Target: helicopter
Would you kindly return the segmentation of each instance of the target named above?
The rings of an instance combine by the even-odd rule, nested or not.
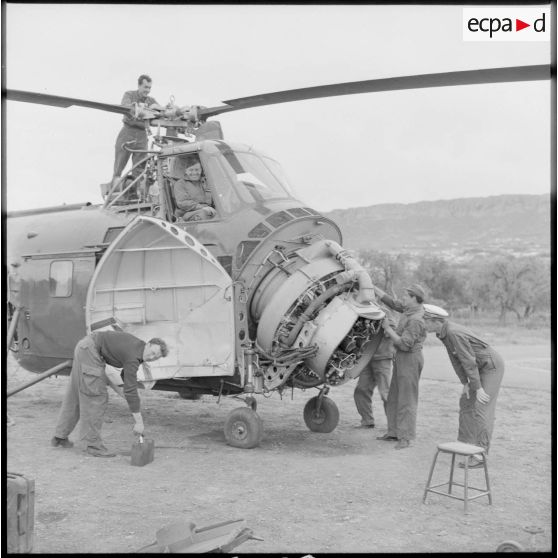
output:
[[[221,107],[177,106],[172,98],[163,112],[19,90],[5,90],[6,100],[64,107],[80,106],[145,119],[151,142],[142,159],[119,180],[102,188],[103,203],[74,204],[8,213],[8,345],[21,367],[44,376],[69,373],[74,346],[81,337],[96,330],[126,331],[144,339],[161,336],[169,344],[169,356],[138,369],[138,381],[144,388],[175,392],[186,400],[209,394],[218,397],[233,396],[244,400],[245,406],[230,411],[223,426],[226,442],[235,447],[250,449],[259,445],[264,432],[255,396],[297,389],[318,389],[318,394],[307,401],[303,413],[304,423],[313,432],[332,432],[339,422],[339,410],[329,395],[330,389],[358,377],[381,341],[384,313],[375,298],[373,282],[354,254],[342,247],[342,234],[335,222],[294,198],[279,162],[245,144],[226,142],[219,121],[208,120],[226,112],[323,97],[408,89],[551,79],[549,64],[473,70],[376,79],[275,92],[224,101]],[[174,185],[193,161],[200,164],[205,191],[211,196],[215,216],[189,221],[178,217]]]

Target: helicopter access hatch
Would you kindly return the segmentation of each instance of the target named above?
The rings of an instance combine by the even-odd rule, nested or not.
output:
[[[99,261],[88,289],[86,304],[86,325],[89,332],[116,326],[146,341],[154,337],[165,339],[169,349],[168,356],[138,370],[138,381],[151,382],[161,379],[203,376],[228,376],[234,374],[234,316],[231,278],[209,251],[192,236],[167,221],[147,216],[139,216],[124,228]]]

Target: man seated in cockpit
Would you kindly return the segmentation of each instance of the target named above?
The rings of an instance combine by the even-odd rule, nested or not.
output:
[[[194,221],[210,219],[216,215],[211,194],[206,188],[205,180],[202,177],[202,170],[201,163],[196,159],[189,159],[186,163],[184,177],[175,182],[173,189],[176,205],[175,215],[179,220],[188,221]]]

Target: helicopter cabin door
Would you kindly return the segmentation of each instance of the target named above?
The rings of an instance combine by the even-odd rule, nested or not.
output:
[[[19,272],[21,283],[21,301],[24,311],[18,323],[18,336],[20,344],[20,356],[29,362],[33,359],[37,359],[37,364],[27,364],[38,370],[43,370],[73,356],[74,346],[86,333],[83,321],[83,306],[86,298],[87,286],[95,268],[95,250],[84,250],[80,252],[49,254],[35,254],[25,257]]]
[[[169,355],[138,369],[138,380],[148,382],[171,378],[182,378],[206,376],[228,376],[234,374],[234,315],[231,278],[211,253],[192,236],[167,221],[147,216],[137,216],[120,234],[109,247],[98,264],[88,290],[86,308],[86,323],[88,331],[96,331],[110,327],[128,332],[146,341],[155,337],[163,338],[169,349]]]

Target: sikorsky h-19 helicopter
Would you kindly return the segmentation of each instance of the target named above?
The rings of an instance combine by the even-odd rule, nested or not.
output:
[[[263,431],[254,395],[295,388],[320,390],[304,405],[304,421],[311,431],[330,432],[338,425],[339,409],[327,395],[330,388],[356,378],[374,352],[382,336],[383,311],[376,303],[371,279],[352,254],[343,248],[341,232],[334,222],[293,198],[278,162],[249,147],[224,141],[219,123],[207,119],[226,112],[278,103],[332,96],[430,87],[550,79],[550,65],[539,65],[420,75],[335,84],[259,95],[226,101],[219,107],[177,107],[171,101],[164,112],[15,90],[6,90],[6,99],[61,107],[80,106],[143,118],[156,130],[141,162],[127,175],[104,191],[104,204],[79,204],[8,213],[9,314],[8,342],[19,363],[28,370],[46,375],[68,372],[75,344],[86,333],[103,329],[124,330],[144,339],[161,336],[170,346],[169,356],[139,370],[138,379],[145,388],[178,392],[185,399],[202,394],[244,396],[246,405],[230,412],[223,427],[228,444],[246,449],[259,445]],[[201,165],[206,187],[217,213],[212,219],[185,221],[177,220],[173,183],[184,176],[185,162],[195,158]]]

